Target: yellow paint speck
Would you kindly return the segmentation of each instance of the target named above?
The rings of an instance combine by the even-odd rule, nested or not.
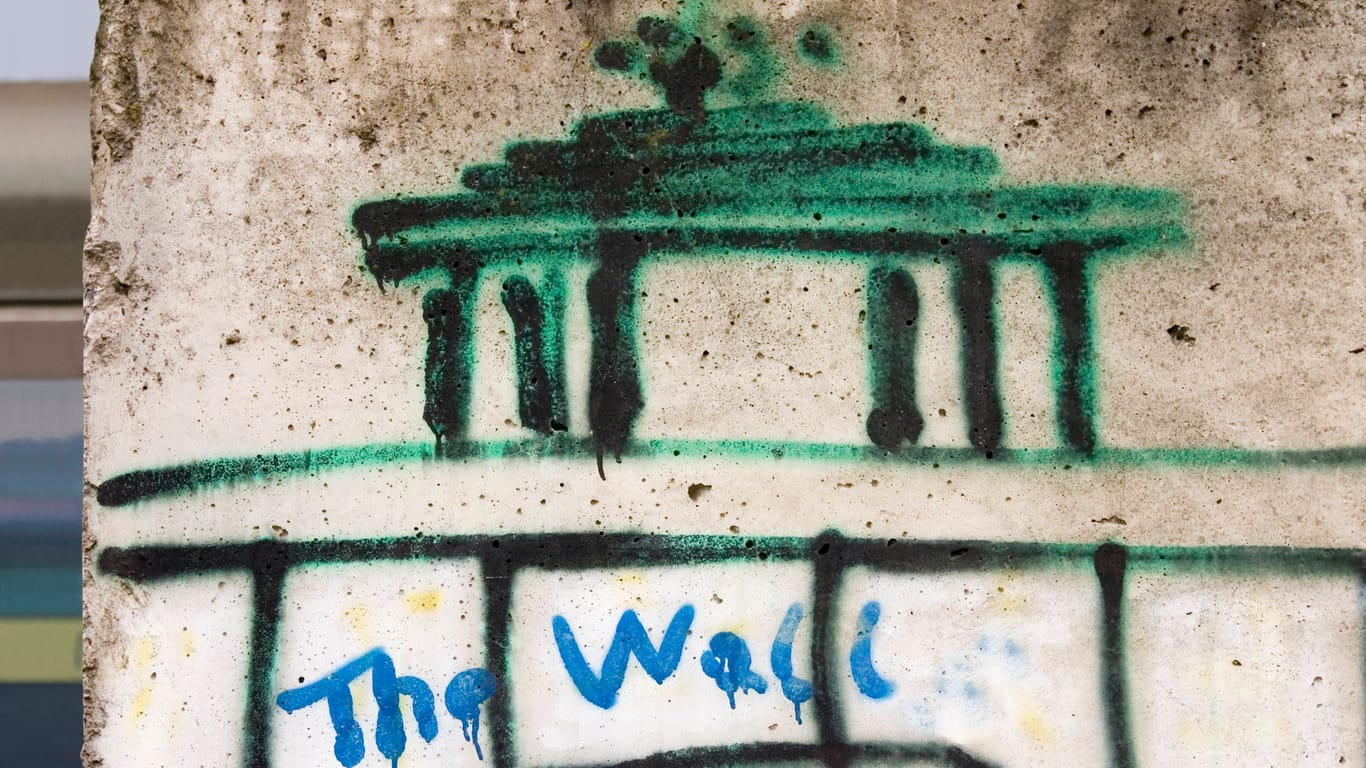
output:
[[[989,594],[986,601],[988,607],[996,610],[1002,613],[1012,613],[1020,611],[1024,609],[1028,602],[1027,598],[1022,596],[1009,593]]]
[[[135,696],[132,703],[132,714],[135,719],[145,716],[149,707],[152,694],[152,690],[151,686],[144,686]]]
[[[182,630],[181,637],[181,648],[183,655],[187,658],[191,657],[194,653],[196,648],[196,643],[194,634],[187,630]]]
[[[137,644],[134,655],[135,668],[139,670],[143,670],[149,667],[155,655],[155,645],[151,637],[143,637]]]
[[[370,631],[368,617],[368,608],[364,604],[356,603],[342,613],[359,639],[364,643],[368,643],[370,639]]]
[[[1021,713],[1019,724],[1022,731],[1033,740],[1045,744],[1052,744],[1055,740],[1054,733],[1041,713],[1033,709],[1028,709]]]
[[[406,597],[406,601],[409,611],[414,614],[433,613],[439,609],[441,601],[441,593],[436,588],[409,593]]]

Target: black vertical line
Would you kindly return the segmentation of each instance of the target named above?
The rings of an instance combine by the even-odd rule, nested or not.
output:
[[[1094,451],[1096,443],[1093,406],[1086,388],[1090,369],[1091,341],[1090,313],[1086,266],[1087,248],[1082,244],[1070,241],[1051,244],[1043,248],[1043,261],[1049,271],[1060,340],[1060,362],[1057,398],[1059,425],[1064,439],[1071,448],[1088,453]]]
[[[424,318],[428,326],[428,339],[425,378],[425,402],[424,418],[435,435],[437,456],[441,456],[461,439],[467,427],[472,367],[471,341],[472,331],[468,305],[475,281],[474,274],[452,273],[452,288],[434,289],[425,295],[423,303]]]
[[[908,272],[895,266],[880,265],[870,270],[868,278],[868,312],[867,325],[870,366],[874,404],[866,423],[867,434],[874,444],[887,450],[895,450],[905,442],[915,444],[925,424],[916,403],[915,376],[915,359],[919,298],[914,280]]]
[[[251,554],[251,570],[253,578],[253,607],[248,665],[248,688],[247,692],[244,765],[248,768],[270,768],[271,717],[273,713],[273,680],[283,594],[283,580],[290,563],[290,552],[287,546],[274,541],[263,541],[253,547]]]
[[[1360,672],[1363,686],[1362,690],[1366,690],[1366,557],[1358,553],[1356,564],[1356,570],[1358,578],[1358,584],[1357,605],[1360,619],[1362,624],[1361,630],[1361,645],[1360,656],[1361,668]],[[1366,753],[1366,737],[1362,745],[1363,753]]]
[[[514,768],[517,764],[514,742],[514,727],[511,704],[510,666],[509,647],[512,616],[512,584],[514,568],[508,555],[496,548],[499,543],[495,540],[487,544],[481,559],[482,576],[484,580],[484,642],[487,668],[497,680],[498,689],[487,705],[488,723],[487,731],[491,734],[492,768]]]
[[[967,408],[969,439],[973,446],[984,453],[990,453],[1000,448],[1003,432],[1003,416],[999,387],[997,332],[994,315],[995,298],[992,266],[999,249],[991,243],[977,239],[964,239],[958,242],[958,260],[955,293],[963,336],[964,391]]]
[[[1127,679],[1125,664],[1125,646],[1123,604],[1128,551],[1120,545],[1108,543],[1098,547],[1094,555],[1094,565],[1101,591],[1101,637],[1100,652],[1102,699],[1109,745],[1110,763],[1113,768],[1132,768],[1134,764],[1133,749],[1129,731]]]
[[[550,384],[549,388],[551,401],[551,428],[556,431],[568,431],[569,409],[566,382],[564,321],[566,297],[565,277],[561,271],[554,267],[548,267],[544,279],[545,330],[542,341],[546,363],[546,371]]]
[[[618,461],[630,438],[633,424],[643,407],[643,397],[635,346],[635,278],[639,262],[650,249],[643,236],[616,232],[599,234],[598,247],[599,265],[588,279],[587,288],[592,339],[589,404],[589,419],[595,445],[600,476],[604,479],[603,462],[605,454],[610,452]]]
[[[544,344],[546,313],[541,299],[529,280],[521,275],[513,275],[503,283],[502,302],[514,327],[514,351],[518,399],[518,412],[522,425],[543,435],[550,435],[553,431],[553,389],[554,385],[547,367]]]
[[[812,606],[812,658],[813,709],[822,759],[828,768],[844,768],[848,761],[845,729],[832,658],[837,655],[835,618],[838,608],[844,553],[843,540],[838,532],[828,531],[813,541],[811,557],[814,571]]]

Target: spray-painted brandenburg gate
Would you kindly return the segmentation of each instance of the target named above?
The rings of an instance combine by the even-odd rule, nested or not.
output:
[[[642,263],[654,257],[714,258],[757,251],[793,259],[816,257],[856,260],[867,268],[868,366],[874,406],[865,426],[871,444],[890,451],[918,441],[923,424],[914,386],[919,293],[906,265],[919,260],[949,264],[953,273],[952,300],[962,332],[961,372],[971,445],[988,458],[1004,446],[993,269],[1005,260],[1030,260],[1043,265],[1057,329],[1055,395],[1063,446],[1085,454],[1096,448],[1089,268],[1098,257],[1142,254],[1184,244],[1183,202],[1169,191],[1118,186],[1014,185],[1002,180],[998,161],[990,149],[943,144],[921,125],[903,123],[839,126],[816,104],[780,101],[707,110],[704,93],[719,80],[710,50],[646,18],[637,32],[652,54],[648,75],[663,88],[668,109],[619,112],[582,119],[566,140],[513,142],[501,163],[467,167],[459,178],[467,191],[446,195],[374,201],[357,207],[352,222],[364,241],[366,265],[381,285],[437,272],[446,284],[425,294],[424,315],[429,329],[425,416],[442,455],[458,455],[467,426],[473,365],[471,302],[485,269],[515,265],[539,278],[518,274],[503,283],[502,299],[513,326],[521,424],[546,437],[565,430],[568,422],[564,369],[565,264],[584,260],[593,266],[586,285],[592,342],[588,419],[597,458],[626,451],[643,402],[635,335],[636,278]],[[598,49],[598,63],[607,68],[627,68],[629,54],[610,43]]]

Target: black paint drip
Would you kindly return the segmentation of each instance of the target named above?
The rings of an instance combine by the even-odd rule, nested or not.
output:
[[[1105,713],[1111,763],[1114,768],[1130,768],[1135,764],[1129,731],[1127,681],[1125,672],[1124,605],[1124,584],[1128,561],[1128,551],[1120,545],[1108,543],[1098,547],[1094,554],[1093,561],[1101,592],[1100,648],[1102,677],[1102,700]]]
[[[452,288],[431,290],[424,298],[423,311],[428,327],[428,341],[425,380],[426,403],[423,416],[436,437],[436,455],[443,456],[462,438],[467,428],[471,377],[471,320],[468,314],[469,296],[472,291],[473,278],[456,281]]]
[[[913,278],[903,269],[879,266],[869,272],[868,318],[869,352],[873,374],[873,394],[875,405],[867,420],[867,434],[874,444],[887,450],[895,450],[905,442],[916,443],[924,426],[924,420],[916,404],[915,377],[916,326],[919,312],[919,297]]]
[[[618,462],[629,440],[634,421],[644,406],[634,342],[635,277],[639,263],[649,248],[642,237],[615,233],[603,233],[598,242],[599,266],[588,279],[587,294],[593,342],[590,376],[589,419],[595,445],[599,475],[605,480],[604,453],[611,452]]]
[[[522,425],[546,436],[565,429],[563,383],[547,363],[545,345],[546,311],[535,289],[527,278],[517,274],[503,283],[502,301],[514,326],[514,346],[518,387],[518,410]]]
[[[994,309],[995,297],[992,264],[1001,251],[999,244],[976,238],[965,238],[957,243],[958,268],[955,292],[963,335],[964,386],[970,442],[977,449],[990,457],[1000,447],[1003,433],[1003,415],[999,388]]]
[[[1090,327],[1086,259],[1089,248],[1078,242],[1062,242],[1045,247],[1042,254],[1051,278],[1059,328],[1061,365],[1058,397],[1059,419],[1064,439],[1070,447],[1085,453],[1092,453],[1096,446],[1095,428],[1085,386],[1087,372],[1085,368],[1090,359]]]

